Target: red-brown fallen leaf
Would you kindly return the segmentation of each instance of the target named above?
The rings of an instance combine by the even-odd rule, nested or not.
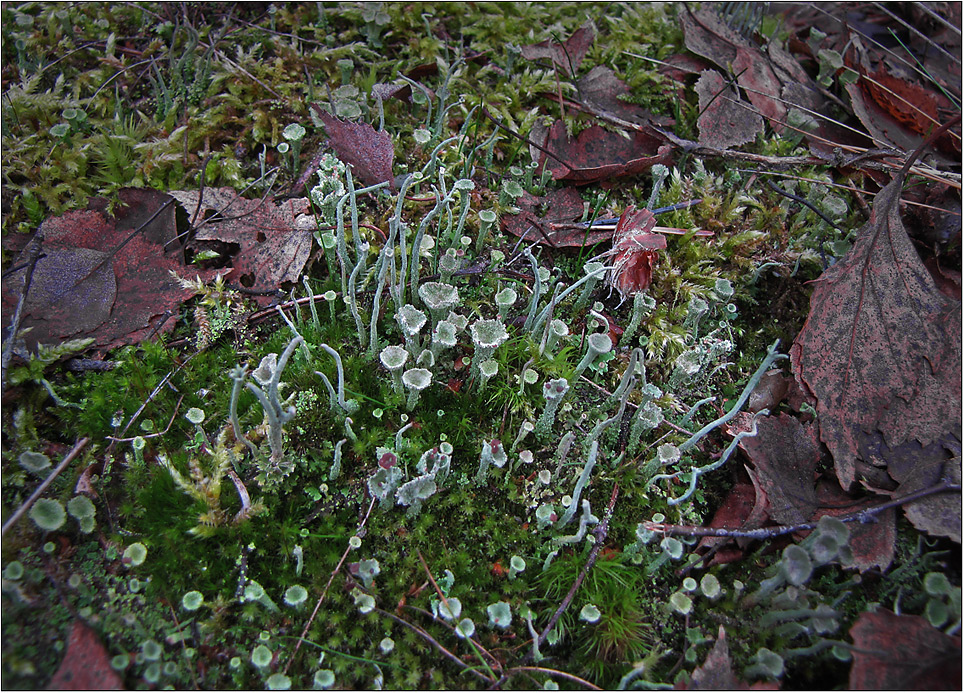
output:
[[[522,56],[527,60],[548,59],[563,70],[564,74],[574,74],[578,69],[582,61],[595,38],[595,30],[590,22],[577,29],[564,43],[559,43],[554,40],[548,40],[535,44],[525,46],[521,48]]]
[[[204,221],[197,223],[196,241],[218,241],[240,245],[240,250],[234,257],[229,278],[256,292],[273,292],[286,282],[293,283],[298,281],[309,257],[313,241],[312,229],[316,228],[314,218],[308,214],[310,208],[307,200],[303,198],[287,200],[279,206],[262,199],[246,199],[230,188],[204,189],[197,218]],[[170,193],[185,207],[189,218],[194,218],[198,205],[199,191],[179,191]],[[255,295],[255,299],[262,305],[274,300],[271,296]]]
[[[950,636],[933,627],[922,616],[898,615],[885,609],[879,609],[875,612],[863,612],[849,631],[854,643],[853,657],[848,686],[853,690],[960,690],[962,681],[961,637]]]
[[[106,200],[93,199],[88,209],[45,220],[43,224],[43,248],[48,256],[39,260],[27,299],[23,327],[32,327],[25,340],[31,350],[37,343],[52,344],[71,338],[94,338],[92,348],[103,350],[140,341],[153,334],[168,332],[174,327],[178,305],[192,296],[170,275],[171,271],[187,274],[177,230],[174,199],[153,189],[123,189],[118,192],[119,203],[112,216],[108,213]],[[22,271],[3,283],[3,310],[15,304],[22,286]],[[190,270],[207,280],[214,276],[213,272]]]
[[[947,435],[961,435],[961,305],[940,294],[910,241],[900,219],[899,200],[904,178],[901,174],[876,195],[871,220],[862,228],[850,253],[818,279],[811,301],[811,311],[790,352],[794,376],[816,397],[821,439],[830,449],[841,486],[849,491],[857,479],[856,471],[861,434],[879,430],[891,449],[915,439],[925,446]]]
[[[391,136],[387,132],[374,130],[372,126],[366,123],[355,123],[338,118],[323,110],[316,107],[315,112],[324,124],[332,147],[340,160],[347,165],[352,165],[355,174],[366,186],[388,181],[390,189],[394,190],[393,160],[394,156],[394,147]]]
[[[741,482],[734,484],[720,508],[715,513],[709,525],[713,528],[738,529],[757,529],[764,526],[768,520],[768,499],[758,480],[757,475],[747,468],[752,483]],[[724,548],[719,549],[709,565],[736,561],[743,557],[743,549],[751,542],[742,538],[734,541],[739,548],[730,549]],[[730,543],[733,539],[717,537],[702,537],[697,548],[705,548],[721,547]]]
[[[822,113],[826,110],[817,85],[793,58],[779,47],[778,42],[769,42],[765,48],[755,45],[730,28],[712,11],[704,9],[693,12],[688,9],[680,14],[686,48],[732,74],[757,112],[767,118],[772,128],[778,132],[783,131],[789,108],[799,107],[802,113]],[[825,152],[833,150],[827,142],[846,143],[852,139],[846,132],[823,119],[817,119],[814,130],[806,135],[814,152]]]
[[[820,458],[819,443],[813,426],[802,424],[797,418],[784,414],[757,418],[757,436],[743,438],[740,443],[753,465],[769,502],[768,512],[771,518],[782,525],[787,526],[808,521],[818,505],[815,489],[815,471]]]
[[[123,681],[111,667],[108,653],[97,637],[93,630],[80,621],[75,621],[69,637],[66,653],[58,669],[47,685],[47,690],[124,690]]]
[[[850,531],[849,545],[853,554],[853,562],[840,564],[846,568],[857,568],[861,573],[874,568],[885,570],[893,563],[896,541],[896,511],[892,508],[873,515],[875,521],[867,524],[856,522],[846,523]],[[816,487],[816,495],[820,506],[809,519],[814,522],[825,515],[838,517],[869,509],[881,503],[883,499],[871,497],[856,501],[837,485],[826,481],[821,481]],[[801,532],[799,536],[806,536],[810,532]]]
[[[567,136],[565,124],[561,121],[556,121],[551,128],[545,146],[555,157],[547,157],[544,152],[540,164],[547,165],[555,180],[570,181],[578,185],[585,185],[618,177],[642,173],[658,163],[666,165],[670,163],[671,146],[662,144],[662,140],[639,130],[634,131],[629,136],[609,131],[596,124],[581,132],[574,141]]]
[[[722,75],[714,70],[707,70],[702,73],[695,88],[699,98],[700,114],[698,120],[700,135],[700,144],[716,149],[723,150],[753,141],[763,128],[763,119],[745,102],[741,99],[737,91],[727,84]]]
[[[959,483],[961,472],[960,446],[951,435],[924,447],[918,441],[910,441],[893,449],[888,446],[879,432],[862,435],[860,451],[862,457],[878,464],[884,462],[889,477],[898,483],[896,489],[872,489],[899,498],[946,483]],[[961,499],[959,493],[942,493],[927,496],[919,500],[902,505],[905,515],[915,527],[932,535],[949,537],[960,544],[962,533]]]
[[[929,133],[943,122],[942,114],[953,112],[951,102],[937,90],[927,90],[919,85],[891,75],[885,66],[885,61],[880,61],[874,71],[870,67],[870,60],[858,37],[854,37],[852,46],[845,56],[845,64],[860,74],[859,82],[845,85],[855,114],[870,134],[879,141],[889,143],[906,151],[912,151],[918,148]],[[960,135],[948,132],[938,139],[935,148],[957,160],[961,152]]]
[[[645,291],[651,283],[653,267],[658,251],[667,248],[667,242],[664,236],[651,232],[655,225],[655,216],[647,209],[636,210],[631,205],[624,210],[617,223],[613,237],[613,248],[606,254],[612,256],[613,270],[607,274],[607,282],[618,291],[623,298]]]
[[[521,211],[518,215],[504,215],[503,220],[504,229],[513,235],[521,237],[528,242],[544,243],[553,247],[575,247],[590,246],[612,238],[613,230],[589,230],[577,221],[582,218],[584,211],[583,200],[574,187],[564,187],[552,191],[541,197],[535,197],[527,192],[516,202]]]
[[[655,115],[638,105],[626,100],[632,93],[627,84],[618,78],[615,72],[607,66],[600,65],[593,68],[577,81],[579,102],[565,100],[566,107],[573,106],[616,124],[633,129],[641,128],[645,131],[648,125],[655,123],[664,127],[670,127],[675,123],[674,119]],[[558,94],[547,94],[551,98],[558,99]]]

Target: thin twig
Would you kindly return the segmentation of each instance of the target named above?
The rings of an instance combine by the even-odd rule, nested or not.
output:
[[[556,677],[563,678],[574,682],[584,686],[590,690],[605,690],[586,680],[567,672],[543,667],[529,666],[518,666],[506,671],[506,676],[519,672],[528,671],[543,673]]]
[[[415,632],[432,645],[447,658],[464,670],[475,675],[487,683],[493,682],[482,672],[469,666],[450,651],[443,646],[429,634],[425,631],[417,626],[394,614],[380,608],[376,607],[376,612]]]
[[[420,550],[417,550],[419,558],[428,577],[430,582],[450,615],[455,615],[451,609],[447,597],[439,587],[432,574]],[[476,651],[477,657],[481,652],[487,655],[498,665],[498,661],[489,653],[469,637],[466,634],[466,638]],[[486,678],[491,682],[496,680],[495,674],[484,657],[479,657],[491,676]]]
[[[0,388],[5,387],[7,371],[11,358],[22,318],[27,295],[29,291],[36,266],[41,256],[43,237],[43,231],[39,230],[31,240],[28,246],[26,262],[26,269],[23,286],[20,294],[11,325],[9,336],[2,352],[2,368],[0,368]]]
[[[138,437],[148,439],[162,436],[168,432],[176,417],[180,406],[184,399],[184,395],[181,396],[176,404],[169,421],[165,429],[156,433],[139,436],[124,438],[109,436],[104,437],[114,443],[119,442],[131,442]]]
[[[85,437],[76,444],[62,461],[50,474],[33,493],[27,500],[2,526],[0,530],[0,536],[6,533],[8,529],[14,525],[30,508],[48,487],[56,478],[74,459],[87,444],[90,440],[89,437]]]
[[[788,526],[747,530],[677,525],[644,521],[644,529],[670,536],[689,536],[756,539],[765,540],[798,532],[813,530],[818,526],[818,522],[809,522]],[[873,522],[875,516],[889,509],[901,506],[935,494],[949,492],[961,492],[961,485],[951,484],[939,484],[879,505],[837,517],[841,522],[857,522],[863,524]]]
[[[286,675],[289,668],[293,662],[301,645],[305,638],[321,606],[336,575],[340,572],[341,568],[352,549],[349,544],[346,548],[337,564],[330,574],[328,581],[300,635],[291,656],[281,673]],[[372,511],[375,501],[373,497],[363,519],[362,519],[356,530],[356,534],[362,530],[366,524]]]
[[[168,606],[172,616],[175,626],[176,632],[180,633],[181,627],[172,604],[168,602]],[[200,690],[200,687],[196,675],[194,666],[189,666],[189,669],[194,687],[195,690]],[[186,638],[181,637],[180,640],[185,657],[185,659],[190,660],[187,654]]]

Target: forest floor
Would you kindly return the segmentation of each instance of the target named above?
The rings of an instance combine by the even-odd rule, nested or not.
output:
[[[274,689],[961,688],[961,5],[954,3],[805,5],[753,3],[321,3],[3,3],[2,18],[3,435],[2,670],[3,688]]]

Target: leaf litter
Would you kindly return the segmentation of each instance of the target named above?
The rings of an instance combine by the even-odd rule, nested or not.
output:
[[[195,274],[206,280],[216,276],[213,271],[190,269],[185,265],[173,198],[163,193],[149,189],[124,189],[118,192],[119,203],[110,214],[105,200],[92,200],[88,208],[47,219],[41,227],[45,256],[39,260],[25,303],[23,328],[32,328],[25,335],[25,346],[32,351],[40,344],[53,344],[76,338],[94,338],[92,347],[102,352],[118,346],[137,343],[153,335],[169,332],[175,327],[178,306],[194,294],[179,285],[171,272]],[[3,284],[4,311],[15,304],[22,287],[22,269]]]

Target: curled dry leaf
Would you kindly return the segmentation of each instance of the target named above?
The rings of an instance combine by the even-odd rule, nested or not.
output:
[[[637,210],[631,206],[626,208],[617,223],[613,238],[613,248],[606,254],[612,256],[611,262],[613,267],[607,278],[609,284],[624,298],[646,290],[652,281],[652,271],[658,250],[666,249],[667,245],[665,237],[652,231],[655,225],[655,217],[648,209]]]

